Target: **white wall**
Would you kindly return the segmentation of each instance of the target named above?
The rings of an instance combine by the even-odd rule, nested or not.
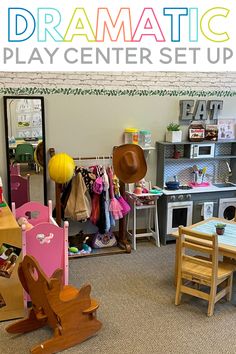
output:
[[[46,138],[47,148],[54,147],[57,152],[66,152],[74,156],[111,155],[113,145],[121,145],[123,131],[125,127],[133,126],[142,129],[150,129],[152,133],[153,146],[155,141],[164,139],[166,125],[172,121],[178,121],[179,109],[179,100],[191,97],[195,99],[224,99],[223,117],[236,117],[236,99],[235,95],[236,81],[236,73],[232,72],[224,73],[100,73],[80,73],[0,73],[0,95],[39,94],[45,96]],[[0,152],[0,174],[6,184],[6,169],[3,111],[3,100],[0,98],[0,110],[1,114],[0,125]],[[156,164],[156,155],[153,151],[149,156],[148,163],[150,177],[155,184]],[[81,89],[85,91],[70,92],[69,89]],[[52,188],[50,196],[55,192]],[[124,90],[134,90],[128,92]]]
[[[216,73],[212,72],[204,72],[200,73],[194,72],[110,72],[44,72],[22,73],[8,73],[0,72],[0,89],[8,87],[14,88],[23,87],[48,88],[93,88],[116,89],[165,90],[203,90],[207,91],[214,90],[227,90],[231,91],[236,90],[236,72],[229,71]]]

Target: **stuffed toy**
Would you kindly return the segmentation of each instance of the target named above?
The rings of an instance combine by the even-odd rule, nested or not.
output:
[[[149,193],[149,191],[146,187],[146,182],[144,178],[140,181],[140,182],[142,189],[142,193]]]
[[[32,229],[33,227],[33,225],[32,224],[28,222],[27,218],[23,217],[21,217],[17,219],[18,225],[22,227],[23,224],[25,226],[25,230],[27,231]]]
[[[138,181],[135,185],[135,188],[133,192],[135,194],[142,194],[142,185],[140,180],[139,183]]]
[[[146,182],[144,178],[142,180],[138,181],[135,185],[134,193],[136,194],[149,193],[149,191],[146,187]]]

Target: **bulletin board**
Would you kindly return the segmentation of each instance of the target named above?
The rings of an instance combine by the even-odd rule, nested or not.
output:
[[[34,99],[30,98],[28,99],[18,98],[20,99],[15,98],[15,99],[10,100],[7,108],[9,120],[8,123],[8,127],[9,137],[20,138],[22,139],[27,138],[37,138],[42,137],[42,108],[40,99]]]

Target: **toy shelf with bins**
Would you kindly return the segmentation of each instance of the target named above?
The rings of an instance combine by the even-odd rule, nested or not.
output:
[[[181,183],[182,184],[188,183],[191,179],[191,168],[195,163],[201,168],[206,166],[209,174],[210,174],[213,180],[220,175],[224,175],[227,173],[226,166],[222,161],[227,161],[231,167],[232,175],[230,179],[234,182],[236,175],[236,140],[224,140],[220,141],[189,142],[189,141],[174,143],[164,142],[156,142],[157,152],[157,185],[162,188],[164,187],[166,180],[170,178],[174,175],[178,176]],[[190,157],[190,144],[215,144],[215,152],[214,157],[194,158]],[[174,154],[175,150],[179,151],[179,158],[174,158]]]

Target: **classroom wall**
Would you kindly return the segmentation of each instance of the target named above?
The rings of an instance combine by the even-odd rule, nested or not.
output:
[[[16,88],[29,88],[48,89],[55,89],[72,88],[77,88],[84,89],[88,88],[105,89],[116,89],[127,90],[131,89],[150,90],[202,90],[206,91],[215,90],[226,90],[232,91],[236,90],[236,72],[229,71],[227,72],[200,72],[202,73],[194,72],[67,72],[34,72],[30,73],[24,72],[0,72],[0,90],[8,87],[13,89]]]
[[[73,156],[111,155],[113,145],[122,144],[124,127],[134,127],[151,130],[153,146],[157,140],[164,140],[165,130],[168,123],[172,121],[178,121],[180,99],[220,99],[224,100],[223,114],[224,118],[232,118],[236,116],[236,72],[218,73],[153,73],[149,72],[135,73],[105,73],[99,72],[81,73],[6,73],[0,72],[0,151],[0,172],[5,186],[6,180],[5,166],[6,166],[4,134],[3,105],[2,95],[19,95],[28,94],[45,96],[46,140],[47,148],[54,147],[57,152],[66,152]],[[157,164],[155,151],[148,156],[148,176],[154,184]],[[49,181],[49,197],[53,198],[54,190],[53,185]]]

